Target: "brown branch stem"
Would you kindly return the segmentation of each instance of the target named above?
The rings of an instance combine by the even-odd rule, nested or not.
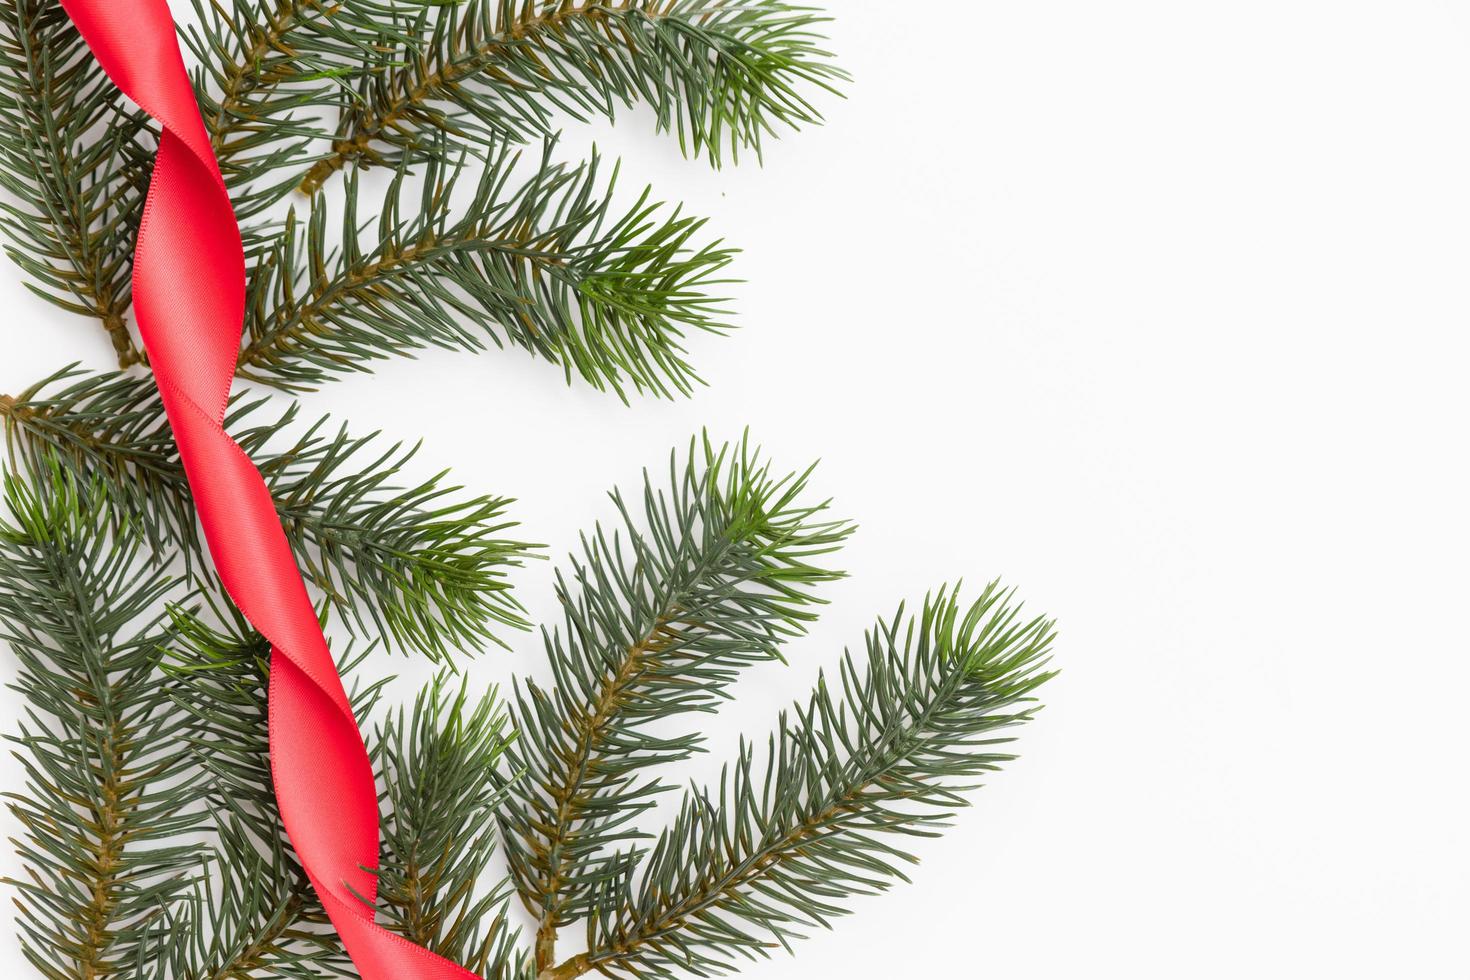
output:
[[[124,369],[135,364],[146,364],[146,355],[134,343],[125,318],[120,312],[107,312],[102,317],[103,326],[112,342],[119,367]]]
[[[300,920],[305,907],[302,881],[293,883],[293,889],[282,911],[261,934],[256,937],[211,975],[211,980],[250,980],[260,971],[269,967],[268,956],[279,949],[279,941],[290,934]]]
[[[301,9],[318,6],[316,0],[281,0],[275,13],[268,15],[248,49],[227,69],[218,106],[210,125],[212,147],[222,166],[232,153],[227,139],[244,117],[242,111],[247,96],[261,86],[264,78],[258,63],[271,51],[280,48],[291,29],[296,26]],[[331,7],[323,7],[323,14],[331,14]]]
[[[251,377],[249,369],[271,361],[273,353],[300,335],[327,332],[321,325],[321,314],[339,302],[346,302],[357,290],[373,290],[379,282],[421,262],[430,262],[452,250],[472,248],[482,252],[504,251],[540,268],[564,267],[567,261],[557,256],[540,252],[545,246],[544,238],[526,238],[482,239],[487,229],[466,229],[463,233],[450,237],[436,238],[400,249],[356,269],[343,272],[338,281],[317,289],[314,294],[281,318],[284,322],[257,333],[243,346],[237,358],[236,370],[244,377]]]
[[[582,807],[577,801],[577,794],[599,755],[595,748],[603,731],[612,718],[625,691],[637,681],[647,658],[656,656],[679,638],[669,628],[678,612],[675,607],[660,616],[644,638],[628,649],[627,655],[607,685],[601,690],[589,713],[579,723],[575,754],[569,762],[566,777],[551,796],[557,808],[547,847],[548,862],[553,866],[544,893],[548,900],[539,912],[536,951],[537,968],[544,971],[554,962],[557,925],[563,911],[560,901],[562,865],[560,852]]]
[[[434,98],[437,92],[443,91],[488,68],[491,61],[534,33],[547,29],[555,29],[580,16],[594,21],[610,9],[604,0],[584,0],[584,2],[528,16],[518,15],[503,25],[499,33],[474,47],[459,60],[442,66],[425,74],[414,84],[405,88],[371,114],[357,121],[350,137],[333,141],[331,154],[313,164],[298,183],[298,191],[308,197],[316,193],[332,175],[341,170],[352,160],[372,155],[371,146],[383,133],[397,125],[414,108]],[[535,9],[527,3],[522,11]]]
[[[852,784],[820,811],[799,822],[780,838],[758,848],[730,867],[706,887],[685,896],[649,922],[644,923],[636,934],[603,950],[588,950],[585,968],[559,976],[556,980],[567,980],[593,969],[605,972],[606,966],[625,958],[638,949],[681,929],[688,920],[759,877],[771,866],[790,853],[799,853],[806,842],[831,829],[832,823],[845,815],[859,811],[861,798],[870,788],[885,782],[886,763],[873,776]],[[949,681],[944,692],[937,692],[928,705],[911,717],[909,726],[884,751],[889,759],[905,757],[912,751],[919,732],[927,729],[938,706],[948,700],[945,696],[960,679],[957,673]],[[573,967],[572,960],[563,967]]]
[[[98,766],[101,776],[98,792],[99,803],[91,812],[97,836],[85,846],[92,854],[88,866],[90,898],[79,916],[86,931],[76,955],[81,976],[85,980],[114,975],[116,965],[105,960],[112,938],[112,917],[120,881],[127,809],[122,779],[125,737],[117,721],[109,724],[102,746],[107,759],[98,759]]]
[[[573,980],[593,970],[593,965],[587,954],[580,954],[555,967],[541,969],[537,976],[537,980]]]

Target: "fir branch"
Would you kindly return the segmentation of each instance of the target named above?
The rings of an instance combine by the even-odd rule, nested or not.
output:
[[[258,845],[257,853],[271,854],[285,842],[271,780],[266,710],[271,646],[230,605],[206,594],[212,608],[209,618],[174,609],[176,637],[162,666],[175,682],[170,693],[188,721],[182,736],[203,775],[201,782],[208,803],[217,811],[219,827],[239,830]],[[368,705],[376,701],[381,684],[353,694]],[[358,660],[350,657],[339,659],[339,671],[346,675]]]
[[[3,424],[9,458],[16,472],[46,473],[54,466],[74,475],[84,492],[97,480],[104,502],[118,517],[117,523],[139,526],[147,540],[161,545],[171,541],[195,542],[195,525],[188,495],[179,490],[184,477],[155,386],[148,381],[113,372],[88,373],[71,365],[14,396],[0,396],[0,420]]]
[[[187,900],[161,923],[141,960],[152,969],[154,980],[256,980],[263,977],[336,976],[348,977],[356,975],[302,871],[287,854],[282,839],[263,849],[256,835],[228,813],[216,813],[212,827],[218,842],[212,863]]]
[[[336,372],[370,370],[373,360],[434,346],[476,350],[490,343],[520,347],[573,371],[599,389],[688,393],[697,377],[685,358],[681,342],[685,329],[724,331],[722,301],[708,295],[733,253],[716,243],[696,247],[693,242],[705,223],[650,202],[647,190],[621,217],[613,213],[613,180],[599,188],[598,160],[570,169],[551,163],[549,142],[535,177],[517,188],[509,187],[516,156],[502,149],[488,160],[470,201],[460,210],[450,203],[461,168],[432,161],[425,167],[420,197],[415,203],[403,169],[395,176],[379,214],[376,241],[361,241],[356,178],[349,181],[340,252],[328,245],[326,204],[317,198],[304,231],[292,216],[276,244],[257,259],[247,302],[245,342],[237,367],[240,376],[289,388],[315,387]]]
[[[13,843],[26,868],[26,879],[8,882],[16,889],[23,954],[42,976],[59,980],[130,976],[158,916],[181,897],[204,866],[199,848],[178,839],[198,827],[196,784],[186,778],[190,757],[181,737],[182,721],[154,670],[171,631],[159,622],[158,601],[179,591],[161,570],[147,561],[135,533],[112,534],[94,487],[84,493],[72,476],[52,470],[29,485],[7,475],[4,492],[12,519],[0,526],[0,639],[8,642],[21,667],[14,686],[27,700],[26,716],[13,740],[26,774],[26,792],[6,794],[26,837]]]
[[[525,625],[506,578],[509,568],[519,567],[533,546],[499,537],[515,524],[503,518],[509,500],[485,496],[458,500],[448,499],[462,488],[445,484],[445,471],[404,489],[393,482],[418,448],[376,447],[376,436],[352,437],[344,427],[332,432],[323,419],[311,425],[295,442],[273,453],[264,449],[269,438],[292,424],[295,406],[274,422],[239,431],[236,441],[256,460],[291,539],[298,536],[304,546],[296,552],[303,574],[323,591],[328,603],[359,630],[425,653],[436,661],[498,639],[497,628]],[[259,403],[242,405],[229,421],[241,420]]]
[[[225,424],[262,470],[303,573],[347,624],[439,659],[464,646],[498,641],[497,627],[523,625],[505,575],[529,554],[531,546],[500,537],[512,524],[503,518],[507,500],[485,496],[456,499],[443,474],[405,488],[394,481],[415,450],[380,446],[374,435],[354,437],[320,419],[282,449],[270,442],[296,421],[295,406],[269,422],[252,424],[266,402],[236,400]],[[12,462],[36,473],[58,465],[90,487],[96,479],[100,499],[119,522],[140,523],[154,543],[179,542],[198,559],[201,554],[187,483],[153,382],[115,374],[83,374],[67,368],[0,406]]]
[[[164,665],[171,680],[170,695],[186,721],[181,738],[203,776],[198,786],[210,809],[215,852],[210,876],[171,917],[167,936],[157,944],[159,980],[230,980],[269,976],[355,975],[333,932],[306,875],[289,847],[272,790],[266,713],[270,644],[222,600],[216,587],[204,593],[211,608],[207,618],[176,609],[176,640]],[[363,718],[372,711],[387,680],[365,686],[348,683],[354,714]],[[339,658],[338,670],[348,681],[366,653],[348,652]]]
[[[218,898],[198,897],[190,910],[204,918],[189,924],[190,943],[176,943],[171,976],[215,980],[262,975],[299,976],[308,968],[354,976],[333,940],[322,938],[323,913],[303,873],[287,849],[270,784],[265,706],[269,644],[238,617],[227,629],[211,628],[195,617],[184,617],[170,671],[180,682],[179,706],[193,719],[188,740],[210,777],[209,797],[222,817],[222,869],[246,869],[226,877]],[[420,693],[411,712],[398,711],[367,741],[379,775],[384,801],[377,911],[386,927],[492,980],[519,980],[528,974],[506,915],[504,886],[479,892],[495,850],[494,811],[504,792],[496,764],[509,737],[507,719],[493,692],[472,702],[463,690],[454,694],[442,674]],[[367,718],[386,682],[351,690],[355,715]],[[349,679],[362,657],[345,656],[338,670]]]
[[[0,205],[0,225],[9,239],[6,251],[33,281],[26,284],[32,291],[67,311],[99,319],[111,340],[121,367],[143,359],[129,333],[125,317],[131,301],[132,244],[152,165],[152,126],[141,111],[129,106],[98,65],[60,5],[46,0],[0,0],[0,185],[12,199]]]
[[[826,18],[813,9],[767,0],[469,0],[446,6],[429,35],[405,46],[396,69],[359,76],[357,90],[342,96],[342,128],[330,154],[312,166],[302,180],[302,190],[311,194],[346,163],[395,165],[433,152],[438,132],[486,146],[553,133],[552,110],[561,109],[576,118],[614,113],[641,100],[654,106],[659,131],[676,131],[684,151],[719,164],[726,150],[734,160],[742,148],[760,153],[762,137],[779,126],[795,128],[821,119],[802,88],[833,91],[846,74],[831,64],[818,30]]]
[[[378,734],[374,755],[384,785],[383,854],[379,875],[377,908],[388,928],[490,980],[517,978],[525,972],[505,908],[508,896],[505,884],[482,893],[478,889],[496,851],[495,811],[505,791],[495,770],[509,740],[508,720],[493,691],[472,702],[463,687],[455,694],[442,674],[420,693],[410,715],[400,710]]]
[[[585,116],[642,98],[655,102],[661,127],[677,129],[687,149],[719,161],[722,145],[755,147],[774,123],[795,125],[818,118],[795,83],[829,86],[841,76],[814,42],[820,16],[810,10],[769,2],[471,3],[404,6],[371,0],[332,4],[314,0],[195,2],[198,23],[183,34],[198,63],[195,88],[239,217],[250,218],[280,199],[292,181],[275,172],[298,164],[325,135],[319,110],[339,100],[361,147],[318,161],[330,171],[368,153],[374,162],[449,160],[467,139],[488,154],[492,167],[509,166],[503,137],[519,140],[551,134],[548,103]],[[333,371],[361,369],[362,362],[431,345],[476,348],[486,339],[462,319],[490,320],[489,339],[544,355],[601,388],[688,392],[697,379],[680,346],[683,330],[726,330],[721,301],[708,295],[731,252],[691,243],[703,222],[679,216],[660,217],[645,195],[621,220],[610,215],[608,197],[591,188],[596,165],[569,171],[542,160],[542,174],[517,190],[498,175],[482,182],[508,198],[482,199],[460,220],[449,220],[447,193],[435,199],[430,214],[405,220],[395,195],[385,206],[400,222],[363,254],[353,214],[347,216],[356,259],[328,257],[324,215],[260,243],[249,233],[258,261],[242,374],[293,387],[316,385]],[[131,247],[151,165],[150,123],[114,91],[59,8],[34,0],[2,0],[14,29],[1,45],[0,121],[13,136],[2,140],[3,183],[21,200],[5,210],[14,258],[38,280],[36,289],[67,308],[102,319],[124,365],[142,360],[127,330]],[[368,148],[385,140],[409,151],[386,155]],[[283,260],[301,253],[314,261],[301,268]]]
[[[287,194],[298,177],[273,178],[277,170],[299,167],[303,158],[311,155],[312,144],[331,138],[318,116],[357,75],[382,69],[380,63],[396,49],[414,44],[413,27],[423,30],[429,7],[410,17],[392,3],[369,0],[193,0],[195,24],[181,29],[183,42],[196,58],[195,90],[217,158],[241,220],[254,216]]]
[[[755,959],[846,912],[847,899],[884,890],[905,877],[901,865],[915,861],[895,838],[937,835],[981,777],[1014,757],[996,749],[1012,739],[1001,732],[1030,719],[1036,709],[1031,695],[1050,675],[1043,670],[1053,632],[1046,620],[1023,621],[1009,594],[993,585],[968,609],[946,590],[926,601],[917,622],[900,614],[868,635],[865,667],[845,656],[837,693],[823,680],[805,705],[797,704],[770,740],[764,772],[757,774],[752,746],[742,745],[738,758],[713,790],[691,790],[674,822],[651,851],[639,885],[623,884],[588,922],[588,951],[541,975],[544,980],[565,980],[595,970],[611,976],[672,977],[676,971],[702,976],[731,972],[739,958]]]
[[[566,627],[544,637],[556,684],[550,691],[528,682],[515,705],[522,741],[510,749],[515,766],[527,774],[515,783],[505,811],[509,863],[522,899],[538,920],[537,967],[549,966],[558,928],[586,914],[607,880],[620,874],[627,856],[612,858],[604,852],[640,836],[628,825],[665,787],[646,770],[700,751],[700,733],[659,734],[652,723],[683,714],[715,711],[743,666],[780,658],[778,644],[814,619],[812,588],[840,575],[815,563],[843,542],[851,526],[826,518],[826,503],[805,501],[808,472],[777,478],[747,443],[717,450],[706,440],[691,448],[682,472],[671,455],[669,491],[659,492],[645,479],[640,523],[619,494],[613,494],[623,528],[610,537],[599,528],[584,542],[585,556],[556,581]]]

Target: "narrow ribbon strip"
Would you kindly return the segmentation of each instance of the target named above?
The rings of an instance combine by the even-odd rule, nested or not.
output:
[[[132,291],[137,320],[188,479],[208,546],[223,584],[240,610],[272,645],[268,705],[270,756],[275,790],[286,832],[344,945],[364,980],[476,980],[474,974],[382,928],[373,921],[379,834],[377,796],[371,765],[344,689],[265,483],[249,457],[222,429],[242,331],[245,284],[244,259],[238,225],[188,78],[166,0],[64,0],[62,4],[112,82],[162,126],[159,149],[135,249]]]

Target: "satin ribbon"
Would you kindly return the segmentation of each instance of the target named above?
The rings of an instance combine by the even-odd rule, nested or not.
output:
[[[376,894],[379,825],[376,789],[371,765],[344,689],[265,483],[249,457],[222,429],[242,331],[245,279],[244,257],[237,222],[188,78],[166,0],[63,0],[63,6],[113,83],[162,126],[159,150],[134,252],[133,295],[136,317],[188,479],[210,553],[231,599],[272,645],[268,706],[270,755],[275,792],[287,834],[345,947],[364,980],[477,980],[473,973],[376,925],[369,903]]]

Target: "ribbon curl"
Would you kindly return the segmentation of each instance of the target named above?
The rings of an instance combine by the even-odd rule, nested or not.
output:
[[[287,834],[348,953],[365,980],[477,980],[475,974],[375,924],[370,904],[376,895],[379,827],[376,786],[364,743],[265,482],[246,454],[222,429],[242,332],[245,285],[244,259],[238,225],[187,75],[166,0],[62,0],[63,6],[112,82],[162,126],[159,149],[135,247],[132,281],[137,321],[188,479],[210,553],[231,599],[272,646],[268,703],[270,755],[275,792]]]

